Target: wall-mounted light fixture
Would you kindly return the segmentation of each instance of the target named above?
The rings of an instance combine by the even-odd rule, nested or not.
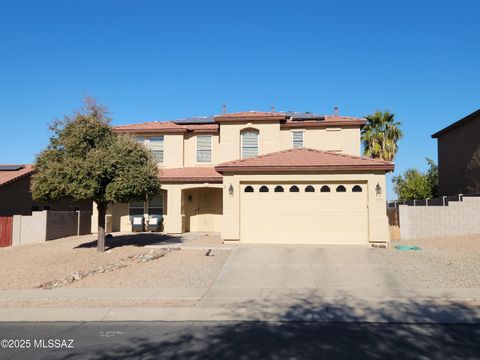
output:
[[[232,184],[230,184],[228,190],[229,195],[232,196],[233,196],[234,192],[234,188]]]
[[[375,187],[376,196],[379,197],[381,196],[382,190],[382,189],[379,183],[377,183],[377,185]]]

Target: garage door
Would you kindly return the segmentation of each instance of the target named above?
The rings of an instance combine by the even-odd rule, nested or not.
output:
[[[306,184],[285,183],[281,184],[241,184],[241,232],[240,236],[243,243],[292,244],[348,244],[355,245],[368,243],[368,225],[367,188],[365,183],[334,183]]]

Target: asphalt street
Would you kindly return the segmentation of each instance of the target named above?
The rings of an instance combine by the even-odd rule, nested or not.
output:
[[[324,322],[169,322],[106,322],[50,323],[0,323],[0,339],[10,340],[12,346],[24,345],[24,349],[0,348],[0,359],[158,359],[346,359],[480,359],[480,325],[450,324],[346,323]]]

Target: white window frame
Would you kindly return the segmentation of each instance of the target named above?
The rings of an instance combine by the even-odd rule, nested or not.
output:
[[[213,136],[211,135],[197,135],[195,140],[196,142],[195,157],[196,163],[201,164],[209,164],[213,163]],[[210,154],[210,160],[208,161],[199,161],[198,155],[200,151],[209,151],[204,149],[200,150],[199,151],[198,144],[198,141],[200,137],[206,138],[204,137],[209,137],[210,141],[210,150],[209,148]]]
[[[291,133],[292,144],[292,148],[304,148],[304,143],[305,131],[303,130],[292,130]],[[302,140],[301,138],[302,143],[300,147],[295,147],[294,138],[294,134],[296,133],[301,133],[302,137]]]
[[[241,130],[241,135],[240,154],[242,159],[245,158],[243,154],[244,143],[243,142],[244,133],[250,131],[255,131],[257,134],[257,154],[254,156],[251,157],[255,157],[260,155],[260,132],[258,129],[254,128],[246,128]]]
[[[158,165],[162,166],[165,162],[165,136],[163,135],[160,135],[156,136],[146,137],[146,144],[147,148],[152,152],[153,155],[153,151],[150,146],[150,142],[151,138],[161,138],[162,140],[162,161],[158,161],[154,156],[155,161],[156,159],[157,165]]]

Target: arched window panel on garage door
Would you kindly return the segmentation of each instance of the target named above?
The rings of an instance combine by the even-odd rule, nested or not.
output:
[[[311,185],[307,185],[309,186],[306,186],[305,191],[306,192],[315,192],[315,188]]]
[[[269,192],[269,188],[266,186],[264,185],[260,187],[259,192]]]
[[[346,190],[345,186],[341,185],[339,185],[338,187],[337,185],[336,192],[346,192]]]
[[[295,185],[294,185],[292,186],[291,186],[289,191],[292,192],[299,192],[299,188]]]
[[[279,185],[275,187],[274,192],[284,192],[284,188],[281,186]]]
[[[320,191],[324,193],[329,192],[331,191],[329,186],[325,185],[323,185],[320,190]]]
[[[359,185],[355,185],[354,187],[353,185],[352,192],[361,192],[363,191],[361,186]]]
[[[254,192],[254,188],[251,186],[246,186],[244,190],[244,192],[248,193],[252,193]]]

